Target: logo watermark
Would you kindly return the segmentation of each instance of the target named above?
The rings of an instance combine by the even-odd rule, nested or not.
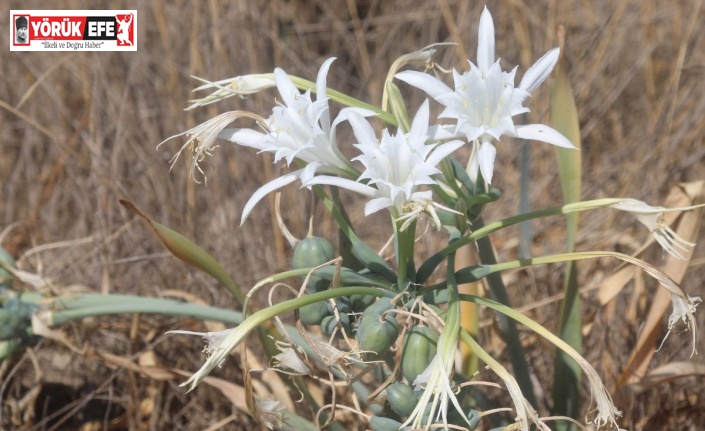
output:
[[[137,51],[137,10],[10,10],[10,51]]]

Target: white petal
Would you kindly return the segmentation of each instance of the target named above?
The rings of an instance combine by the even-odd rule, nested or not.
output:
[[[436,78],[426,73],[414,71],[404,71],[395,75],[396,78],[424,91],[429,95],[435,99],[445,94],[454,92],[448,86]]]
[[[443,158],[450,154],[465,144],[466,143],[462,141],[457,140],[449,142],[440,145],[436,147],[431,155],[426,159],[426,163],[431,166],[437,166]]]
[[[481,145],[478,156],[478,162],[479,166],[482,176],[487,184],[491,184],[493,173],[494,162],[496,154],[496,149],[493,144],[488,141],[484,141]]]
[[[435,140],[441,140],[452,139],[457,138],[464,135],[455,133],[456,125],[437,125],[435,126],[431,126],[428,131],[430,139]]]
[[[357,140],[360,145],[375,145],[378,141],[373,129],[367,120],[358,114],[352,112],[348,114],[348,120],[353,129],[353,132]]]
[[[328,59],[324,62],[319,70],[317,77],[316,84],[317,100],[327,99],[326,90],[326,81],[328,72],[332,63],[337,58],[333,57]]]
[[[250,129],[226,128],[221,131],[218,135],[218,137],[244,146],[255,148],[261,151],[265,150],[264,146],[266,135],[263,133]]]
[[[532,124],[530,125],[516,126],[516,135],[517,137],[529,140],[537,140],[561,147],[566,148],[577,149],[570,140],[554,129],[542,124]],[[511,136],[511,133],[504,133],[506,134]]]
[[[273,180],[259,188],[251,197],[245,205],[241,221],[241,225],[243,224],[256,204],[269,193],[290,184],[300,177],[302,170],[296,170],[298,171],[291,172]]]
[[[322,166],[322,163],[318,162],[311,162],[304,168],[302,173],[300,176],[301,181],[305,183],[305,182],[310,180],[315,174],[318,168]]]
[[[372,199],[365,204],[365,216],[372,214],[381,210],[389,207],[393,205],[392,200],[386,197],[382,197],[380,198]]]
[[[487,72],[495,61],[495,37],[493,21],[491,15],[486,6],[485,6],[481,15],[478,33],[478,41],[477,64],[478,68],[483,72]]]
[[[429,104],[428,99],[425,99],[421,106],[419,108],[412,122],[409,133],[410,138],[425,139],[427,138],[428,129],[429,113]]]
[[[286,73],[280,68],[276,68],[274,72],[275,81],[277,85],[277,88],[284,102],[288,106],[292,106],[296,103],[293,95],[296,93],[300,94],[298,90],[293,83]]]
[[[348,120],[349,113],[355,113],[363,117],[369,117],[377,115],[375,112],[367,109],[354,107],[347,107],[340,110],[338,115],[333,122],[331,126],[330,137],[330,141],[337,149],[336,132],[336,127],[342,122]]]
[[[322,185],[330,185],[343,188],[371,197],[375,195],[377,191],[376,189],[367,185],[347,179],[338,177],[320,175],[315,177],[303,184],[303,186]]]
[[[531,93],[549,76],[560,56],[560,48],[554,48],[548,52],[529,68],[523,77],[519,87]]]
[[[316,104],[321,104],[325,107],[320,111],[320,121],[322,129],[327,133],[330,133],[330,115],[328,107],[328,99],[326,91],[326,82],[328,71],[332,63],[337,58],[333,57],[326,60],[322,65],[318,73],[316,83],[316,90],[317,94],[316,99]]]

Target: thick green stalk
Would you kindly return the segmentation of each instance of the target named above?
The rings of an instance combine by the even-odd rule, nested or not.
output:
[[[355,257],[366,266],[365,267],[375,274],[382,276],[391,281],[397,281],[397,275],[381,257],[358,237],[351,225],[348,224],[343,214],[332,199],[327,195],[321,186],[314,186],[313,188],[336,221],[342,231],[352,244],[352,251]]]
[[[397,259],[398,270],[397,279],[397,291],[405,291],[410,284],[415,284],[416,273],[414,259],[416,221],[410,223],[404,231],[399,231],[404,222],[404,220],[394,222],[395,230],[395,252]]]

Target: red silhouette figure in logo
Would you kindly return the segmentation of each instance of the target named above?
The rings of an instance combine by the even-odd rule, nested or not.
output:
[[[133,17],[132,14],[128,14],[124,20],[120,20],[117,16],[116,19],[118,26],[118,33],[117,37],[121,45],[130,44],[128,45],[133,46],[132,42],[130,41],[129,32]]]

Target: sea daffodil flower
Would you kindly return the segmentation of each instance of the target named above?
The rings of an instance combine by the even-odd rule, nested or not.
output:
[[[428,211],[440,226],[434,207],[442,207],[432,201],[432,192],[428,190],[420,190],[420,186],[438,183],[431,177],[441,172],[435,167],[445,157],[464,144],[460,141],[453,141],[437,145],[426,145],[429,135],[429,107],[427,99],[419,109],[407,134],[400,131],[395,135],[390,134],[386,128],[383,133],[380,141],[367,120],[361,116],[352,112],[347,115],[358,143],[354,146],[363,153],[354,159],[361,162],[366,169],[356,181],[345,178],[328,176],[316,176],[303,185],[326,184],[341,187],[360,193],[371,198],[365,205],[365,216],[388,207],[395,218],[410,221],[424,211]]]
[[[634,199],[623,199],[619,203],[611,205],[611,208],[628,212],[635,216],[637,220],[647,227],[661,247],[668,253],[678,259],[684,260],[685,258],[682,253],[689,253],[695,244],[684,240],[673,231],[665,222],[664,217],[665,212],[690,209],[699,206],[669,209],[658,206],[651,206],[641,201]]]
[[[317,98],[313,102],[309,91],[301,94],[286,73],[278,67],[274,73],[274,78],[283,103],[273,109],[272,115],[265,121],[266,133],[250,129],[226,129],[221,132],[219,137],[241,145],[255,148],[261,151],[274,153],[275,163],[284,159],[289,166],[296,159],[305,163],[305,167],[272,180],[256,191],[245,205],[242,217],[242,223],[257,203],[269,193],[290,184],[298,179],[305,183],[317,173],[321,173],[355,177],[358,173],[347,158],[340,151],[336,142],[336,126],[346,119],[349,113],[353,112],[363,116],[375,115],[372,111],[351,107],[343,109],[331,124],[326,86],[327,72],[335,58],[330,58],[324,62],[319,71],[316,83]]]
[[[471,179],[476,179],[479,171],[486,183],[491,184],[496,151],[492,141],[499,140],[502,135],[546,142],[563,148],[576,148],[569,140],[557,131],[543,124],[535,124],[515,126],[511,117],[529,111],[522,103],[549,75],[559,58],[559,49],[555,48],[544,55],[526,72],[517,88],[514,84],[517,67],[510,72],[503,72],[498,61],[495,61],[495,44],[493,20],[486,6],[480,18],[478,41],[477,66],[469,60],[470,70],[461,74],[453,70],[455,89],[450,88],[440,80],[426,73],[411,71],[399,72],[395,77],[424,91],[445,107],[439,118],[457,119],[457,123],[452,131],[455,136],[464,136],[468,141],[473,143],[473,149],[468,169]]]

